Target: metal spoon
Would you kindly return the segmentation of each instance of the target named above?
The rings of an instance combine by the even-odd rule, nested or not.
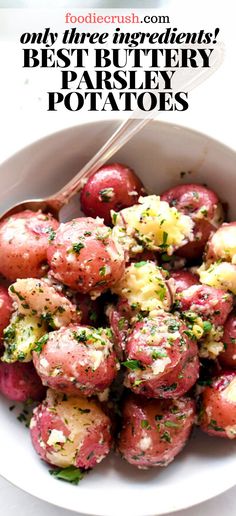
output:
[[[152,119],[154,118],[154,114],[147,111],[143,113],[143,119],[134,117],[138,115],[135,113],[129,118],[123,122],[113,134],[101,148],[69,182],[60,190],[53,195],[45,199],[30,199],[16,204],[7,210],[1,215],[0,220],[7,217],[27,209],[34,211],[40,210],[45,213],[49,212],[59,219],[59,213],[62,207],[67,204],[70,200],[82,187],[85,181],[105,163]],[[178,83],[176,83],[174,91],[190,91],[205,80],[219,67],[222,62],[224,53],[222,45],[217,45],[214,50],[214,59],[211,64],[211,68],[203,68],[188,70],[187,79],[184,71],[178,75]]]

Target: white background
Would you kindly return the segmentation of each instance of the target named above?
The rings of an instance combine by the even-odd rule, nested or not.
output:
[[[234,0],[163,0],[123,1],[95,0],[66,2],[61,0],[10,1],[0,0],[0,7],[73,7],[73,12],[78,7],[150,7],[161,7],[161,14],[176,16],[190,26],[192,21],[197,20],[199,27],[220,27],[221,40],[225,43],[226,53],[223,65],[210,79],[191,94],[191,102],[189,110],[184,113],[171,113],[161,114],[159,118],[170,122],[188,126],[206,133],[236,149],[235,122],[236,115],[235,82],[236,78],[235,65],[236,38],[234,9]],[[22,72],[17,65],[17,57],[13,45],[6,41],[18,23],[13,11],[4,11],[0,11],[0,34],[5,36],[0,39],[0,59],[1,73],[0,96],[0,163],[24,146],[41,137],[60,129],[90,120],[104,118],[100,115],[75,113],[49,113],[45,111],[43,102],[45,89],[44,78],[39,75],[33,79],[28,72]],[[1,514],[5,516],[15,516],[17,512],[25,516],[68,516],[74,513],[53,507],[26,494],[0,479]],[[236,487],[226,493],[208,502],[180,513],[184,516],[196,516],[204,514],[204,516],[231,516],[236,513]],[[36,12],[32,11],[31,16],[33,21]],[[178,16],[176,11],[178,6]]]

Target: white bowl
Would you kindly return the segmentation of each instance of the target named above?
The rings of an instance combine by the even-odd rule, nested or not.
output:
[[[159,468],[149,471],[140,471],[125,463],[119,458],[112,456],[96,467],[77,487],[57,480],[50,476],[48,472],[49,467],[40,460],[32,448],[28,431],[16,418],[14,411],[7,410],[11,403],[1,399],[0,414],[1,421],[0,430],[1,453],[0,464],[0,474],[12,483],[33,495],[56,505],[82,513],[99,516],[119,516],[124,513],[133,516],[159,515],[186,508],[215,496],[236,484],[236,441],[211,438],[196,431],[184,450],[168,468]],[[157,193],[168,187],[186,182],[194,182],[205,183],[214,189],[230,205],[230,216],[236,218],[235,188],[236,156],[234,151],[204,135],[185,128],[158,122],[152,122],[112,159],[126,163],[133,167],[149,189]],[[52,135],[27,147],[0,166],[1,182],[0,201],[2,210],[17,201],[32,197],[38,197],[52,193],[65,183],[86,162],[117,126],[117,122],[109,121],[77,126]],[[74,216],[78,213],[78,203],[76,199],[63,215],[67,218]]]

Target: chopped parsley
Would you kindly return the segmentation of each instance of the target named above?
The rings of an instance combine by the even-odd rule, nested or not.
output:
[[[171,333],[173,333],[179,330],[180,325],[177,321],[173,319],[172,321],[171,319],[168,325],[168,331]]]
[[[172,421],[168,420],[164,422],[164,425],[169,428],[180,428],[181,425]]]
[[[140,385],[143,381],[142,379],[138,379],[140,380],[135,380],[134,384],[132,385],[135,387]]]
[[[123,330],[125,325],[126,320],[125,317],[123,317],[119,319],[118,324],[118,328],[119,330]]]
[[[116,223],[118,214],[115,212],[113,212],[112,215],[112,222],[115,226]]]
[[[157,414],[156,416],[155,414],[155,420],[158,421],[162,420],[163,419],[163,415],[161,415]]]
[[[161,436],[161,440],[163,440],[169,443],[171,443],[172,440],[169,432],[167,431],[165,431]]]
[[[160,359],[167,357],[167,355],[166,351],[162,350],[156,350],[152,352],[152,356],[151,354],[153,360]]]
[[[219,426],[218,425],[216,420],[212,419],[210,421],[209,428],[213,429],[213,430],[221,432],[224,431],[224,428],[223,428]]]
[[[151,429],[151,425],[149,424],[148,420],[142,420],[141,423],[141,428],[144,429],[150,430]]]
[[[134,263],[134,267],[137,268],[138,268],[142,267],[147,264],[147,261],[142,261]]]
[[[5,340],[12,340],[14,339],[16,335],[16,331],[14,327],[10,325],[5,329],[4,329],[3,333]]]
[[[35,351],[38,353],[41,353],[42,350],[44,345],[46,344],[49,338],[49,334],[46,334],[43,336],[35,343],[34,350]]]
[[[73,331],[73,336],[78,342],[82,342],[85,343],[88,339],[88,337],[86,333],[86,330],[83,330],[79,332]]]
[[[164,392],[173,391],[177,388],[177,383],[173,383],[169,386],[166,386],[162,387],[162,389]]]
[[[47,228],[46,232],[48,235],[48,239],[50,242],[54,240],[56,235],[56,232],[52,229],[54,228],[50,227],[48,228]]]
[[[114,195],[114,189],[111,187],[107,188],[105,188],[99,191],[99,195],[101,199],[102,202],[107,203],[105,202],[110,202]]]
[[[101,276],[105,276],[106,272],[106,266],[102,266],[101,268],[100,266],[99,272],[100,277]]]
[[[80,469],[75,467],[76,466],[71,466],[63,469],[57,468],[49,471],[50,474],[60,480],[66,481],[71,483],[75,485],[79,485],[78,484],[82,479],[84,475],[84,474]]]
[[[79,254],[82,248],[83,249],[85,247],[83,243],[79,242],[80,243],[74,243],[72,246],[72,252],[76,252],[74,253]]]
[[[89,317],[92,322],[96,322],[98,317],[96,312],[94,310],[90,310],[89,313]]]
[[[142,367],[142,365],[139,360],[129,360],[122,362],[122,366],[123,365],[127,368],[131,370],[141,369]]]
[[[159,245],[160,248],[165,248],[167,247],[168,233],[164,231],[163,234],[163,239],[162,244]]]
[[[14,285],[11,285],[9,288],[11,292],[15,294],[19,299],[20,301],[24,301],[25,298],[18,292],[16,291]]]
[[[164,262],[169,262],[171,259],[171,255],[170,257],[167,253],[163,253],[161,256],[161,260]]]

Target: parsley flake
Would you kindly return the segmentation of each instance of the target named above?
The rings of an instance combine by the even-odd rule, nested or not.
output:
[[[72,483],[70,484],[78,485],[78,484],[82,479],[84,475],[84,474],[80,469],[75,467],[76,466],[71,466],[63,469],[57,468],[58,469],[49,470],[49,473],[53,476],[60,480],[66,481]]]

